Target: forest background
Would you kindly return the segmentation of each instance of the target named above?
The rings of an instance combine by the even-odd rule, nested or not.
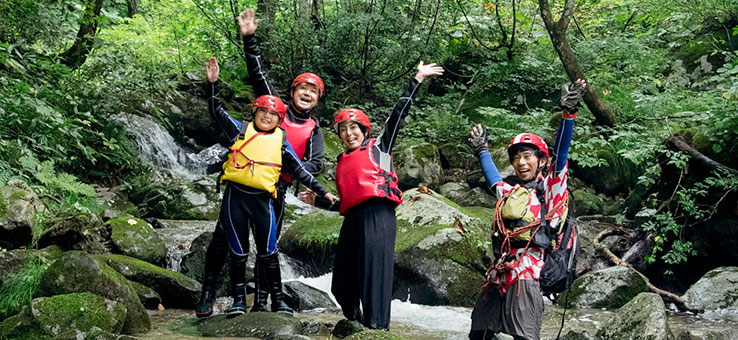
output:
[[[0,187],[15,176],[31,184],[37,193],[55,198],[44,202],[53,209],[101,213],[93,188],[123,185],[133,192],[153,175],[152,166],[143,160],[121,124],[109,118],[120,113],[151,115],[182,143],[196,151],[219,140],[169,116],[170,104],[201,93],[206,58],[218,56],[230,114],[247,119],[252,96],[235,18],[246,7],[255,8],[261,20],[257,34],[272,79],[286,95],[288,85],[299,72],[317,72],[326,84],[326,95],[315,112],[324,127],[329,125],[335,112],[349,105],[364,109],[375,123],[384,121],[418,61],[437,62],[447,70],[445,77],[434,79],[424,88],[400,138],[406,143],[458,144],[471,155],[465,139],[472,124],[481,123],[490,129],[490,144],[502,148],[515,134],[525,131],[537,133],[550,141],[555,133],[559,87],[575,78],[586,78],[592,88],[578,117],[570,156],[574,176],[607,171],[610,176],[590,175],[592,182],[604,177],[609,183],[593,184],[600,194],[627,196],[640,189],[637,206],[657,209],[656,218],[644,228],[656,243],[649,261],[670,264],[684,263],[697,251],[682,237],[686,229],[715,215],[727,199],[735,198],[738,156],[738,2],[734,0],[689,1],[623,0],[544,1],[392,0],[270,0],[248,1],[226,0],[3,0],[0,7]],[[667,138],[675,135],[721,165],[702,177],[682,181],[690,156],[668,147]],[[678,180],[666,181],[662,172],[672,166]],[[148,211],[130,211],[135,216],[147,215]],[[205,111],[190,114],[209,119]],[[39,213],[37,225],[43,226],[44,215]],[[668,190],[657,189],[669,182]],[[727,210],[738,208],[729,202]]]

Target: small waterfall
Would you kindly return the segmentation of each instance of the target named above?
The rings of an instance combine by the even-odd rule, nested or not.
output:
[[[121,123],[126,128],[127,132],[135,138],[139,154],[154,165],[163,168],[172,170],[189,179],[194,179],[206,174],[207,164],[222,162],[221,157],[228,150],[217,144],[196,153],[188,152],[179,146],[169,132],[154,121],[146,117],[128,114],[118,114],[111,117],[113,121]]]

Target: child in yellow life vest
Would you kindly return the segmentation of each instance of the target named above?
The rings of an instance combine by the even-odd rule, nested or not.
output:
[[[253,121],[241,123],[232,118],[223,107],[218,96],[217,82],[219,71],[216,59],[211,58],[207,67],[209,101],[209,112],[226,135],[233,143],[227,160],[223,165],[224,172],[220,180],[225,187],[221,208],[219,222],[226,232],[231,252],[230,271],[231,286],[234,304],[227,312],[231,316],[245,313],[247,308],[245,297],[245,273],[249,242],[249,227],[253,232],[258,255],[268,262],[265,269],[272,296],[272,310],[279,312],[292,313],[291,309],[284,303],[281,284],[281,276],[277,254],[277,221],[273,203],[277,196],[276,184],[279,179],[282,168],[288,170],[292,176],[323,197],[332,202],[338,198],[329,193],[305,168],[286,138],[286,133],[278,126],[284,118],[286,106],[277,96],[264,95],[257,98],[253,105]]]

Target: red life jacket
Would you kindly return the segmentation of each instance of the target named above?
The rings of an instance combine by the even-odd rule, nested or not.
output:
[[[280,127],[287,132],[287,139],[300,160],[305,156],[307,143],[316,125],[315,121],[309,117],[306,122],[302,124],[291,122],[286,116]],[[294,180],[289,173],[283,172],[282,177],[286,182],[290,183]]]
[[[399,188],[397,174],[393,170],[393,160],[390,154],[380,152],[379,164],[373,157],[373,148],[376,138],[372,138],[370,141],[350,153],[341,155],[336,170],[336,186],[340,199],[340,211],[342,215],[347,211],[357,205],[375,197],[385,198],[396,203],[395,207],[402,202],[402,193]]]

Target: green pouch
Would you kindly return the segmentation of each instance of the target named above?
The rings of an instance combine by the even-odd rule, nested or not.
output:
[[[512,190],[514,191],[507,197],[502,209],[502,218],[508,220],[523,220],[527,222],[533,222],[536,218],[527,208],[533,189],[528,189],[522,186]]]

